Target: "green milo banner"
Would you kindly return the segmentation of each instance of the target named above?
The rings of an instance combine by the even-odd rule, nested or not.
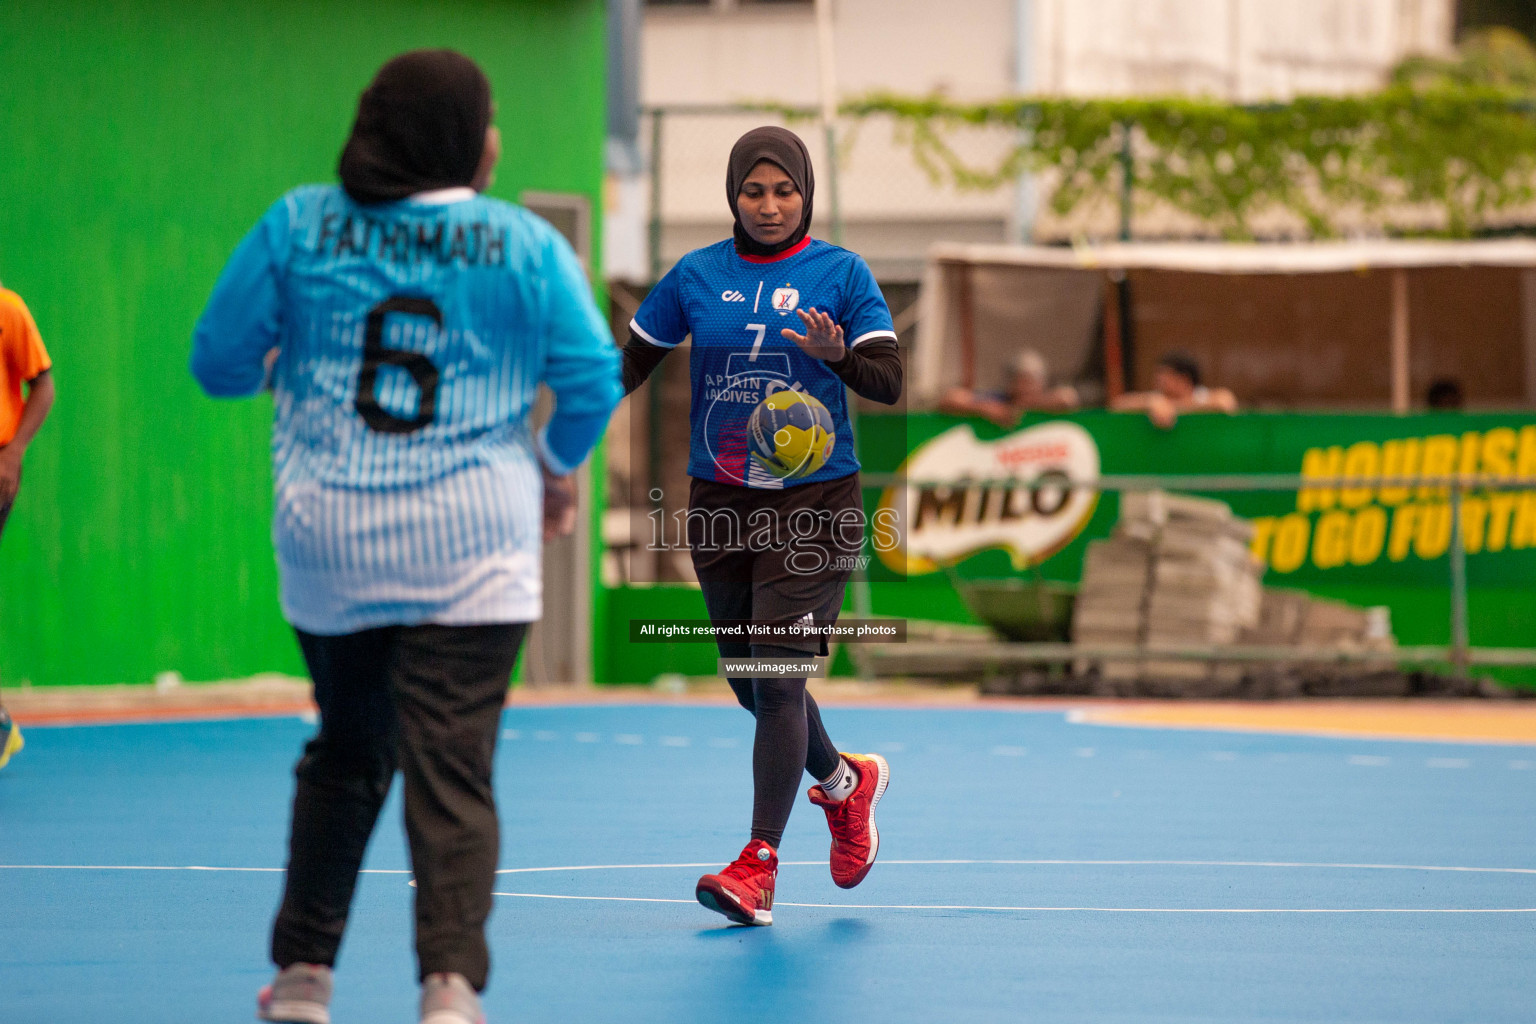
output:
[[[1158,430],[1139,416],[1085,412],[1070,417],[1034,418],[1011,430],[946,416],[863,417],[860,426],[866,473],[900,471],[913,482],[904,493],[885,491],[881,506],[906,512],[907,557],[880,551],[885,566],[918,577],[991,547],[1007,553],[1014,568],[1033,566],[1055,579],[1075,579],[1082,544],[1068,541],[1104,536],[1119,511],[1114,494],[1053,492],[1049,480],[1103,475],[1228,475],[1287,474],[1322,480],[1387,478],[1394,486],[1305,487],[1298,491],[1213,493],[1255,524],[1254,553],[1269,566],[1271,579],[1309,584],[1444,582],[1453,526],[1449,490],[1416,480],[1475,474],[1491,480],[1536,477],[1536,418],[1510,415],[1299,415],[1187,416],[1171,431]],[[1463,539],[1470,571],[1477,582],[1519,584],[1536,568],[1536,492],[1491,487],[1467,492],[1463,500]],[[968,481],[1017,477],[1022,485],[1005,495],[969,486]],[[1047,497],[1030,496],[1023,484],[1031,482]],[[947,543],[934,543],[933,534],[943,531]]]
[[[1118,518],[1118,495],[1073,492],[1052,482],[1102,475],[1290,474],[1319,479],[1390,477],[1397,487],[1312,487],[1290,492],[1199,492],[1225,501],[1255,525],[1253,551],[1267,566],[1265,585],[1295,588],[1360,604],[1389,606],[1399,643],[1449,643],[1451,508],[1447,490],[1411,481],[1465,474],[1502,478],[1536,476],[1536,416],[1512,414],[1253,414],[1187,416],[1166,432],[1139,415],[1089,412],[1066,416],[1032,416],[1009,431],[982,421],[932,414],[862,418],[858,427],[865,473],[901,471],[912,484],[868,493],[869,510],[889,509],[903,524],[901,549],[877,552],[871,568],[877,613],[918,616],[928,607],[963,616],[951,580],[1031,575],[1054,581],[1077,582],[1087,542],[1108,535]],[[1466,551],[1472,643],[1482,646],[1526,646],[1536,642],[1536,602],[1528,583],[1536,577],[1536,492],[1492,488],[1467,492],[1463,500],[1463,541]],[[1036,487],[973,487],[966,482],[1012,477]]]
[[[1067,416],[1031,416],[1012,429],[943,414],[861,415],[856,428],[871,523],[870,596],[872,614],[923,620],[974,622],[954,583],[970,579],[1034,578],[1075,584],[1088,542],[1109,535],[1119,517],[1119,495],[1073,490],[1066,482],[1096,475],[1301,475],[1320,480],[1331,478],[1443,478],[1454,474],[1536,477],[1536,416],[1515,414],[1435,414],[1407,415],[1271,413],[1184,416],[1172,430],[1158,430],[1142,415],[1085,411]],[[1304,489],[1285,492],[1198,492],[1224,501],[1255,525],[1254,552],[1267,566],[1264,582],[1366,606],[1387,606],[1399,644],[1449,644],[1451,505],[1443,488],[1413,486]],[[1536,645],[1536,491],[1470,490],[1463,500],[1470,636],[1475,646]],[[647,680],[659,671],[712,673],[714,651],[697,645],[648,645],[644,652],[614,640],[602,645],[606,680]],[[697,616],[703,606],[696,590],[678,586],[610,591],[608,637],[627,635],[627,616]],[[908,485],[887,488],[879,475],[899,472]]]

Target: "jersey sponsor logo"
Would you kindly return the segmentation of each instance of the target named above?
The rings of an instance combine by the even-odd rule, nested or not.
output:
[[[739,291],[733,290],[727,290],[721,294],[721,299],[726,302],[746,302],[744,294]]]
[[[777,288],[773,293],[771,300],[772,307],[781,315],[785,315],[797,308],[800,296],[798,290],[792,287]]]
[[[874,545],[881,560],[894,571],[912,575],[930,574],[988,548],[1001,548],[1009,553],[1017,569],[1040,564],[1065,547],[1086,526],[1096,507],[1098,494],[1079,483],[1099,476],[1100,460],[1096,441],[1082,426],[1066,421],[1045,422],[991,441],[980,441],[969,424],[958,425],[917,447],[905,461],[902,473],[912,482],[886,490],[881,501],[882,514],[895,517],[896,544]]]
[[[703,400],[703,440],[706,452],[716,468],[715,479],[744,486],[777,489],[783,488],[783,481],[772,477],[746,456],[746,425],[752,411],[769,393],[798,386],[791,379],[791,361],[785,352],[759,352],[755,344],[752,352],[728,352],[725,374],[701,373],[702,390],[695,390],[695,401]],[[748,325],[749,332],[764,325]],[[763,332],[754,332],[760,341]]]

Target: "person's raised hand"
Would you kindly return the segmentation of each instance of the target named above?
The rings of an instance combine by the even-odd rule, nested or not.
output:
[[[829,362],[841,360],[845,352],[844,335],[842,327],[834,322],[831,316],[812,307],[807,310],[795,310],[806,328],[806,334],[802,335],[787,327],[780,332],[787,339],[793,341],[808,355]]]

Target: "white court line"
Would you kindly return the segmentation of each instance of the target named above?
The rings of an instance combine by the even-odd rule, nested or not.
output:
[[[635,902],[685,904],[693,904],[698,901],[690,899],[596,896],[589,896],[501,892],[493,892],[492,896],[498,896],[564,900],[619,902]],[[779,906],[800,906],[797,904],[788,904],[780,903]]]
[[[782,907],[863,910],[921,910],[999,912],[1152,913],[1231,914],[1473,914],[1536,913],[1536,908],[1207,908],[949,905],[929,904],[831,904],[776,901]],[[1485,868],[1465,866],[1175,860],[957,859],[927,860],[887,859],[885,865],[1188,866],[1419,871],[1520,874],[1536,874],[1536,868]],[[658,864],[596,865],[502,869],[498,874],[521,874],[571,871],[702,868],[713,867],[715,862]],[[681,899],[508,892],[494,892],[496,896],[522,898],[608,902],[635,902],[689,904],[692,900]],[[782,861],[780,866],[822,866],[822,861]]]
[[[204,864],[0,864],[0,870],[216,870],[220,872],[254,872],[258,874],[283,874],[287,867],[211,867]],[[358,875],[409,875],[411,870],[400,867],[365,867],[359,871]]]
[[[191,865],[187,866],[139,865],[61,865],[39,864],[20,864],[16,865],[0,865],[0,870],[70,870],[93,871],[178,871],[280,873],[286,869],[280,868],[254,867],[222,867]]]
[[[936,904],[904,905],[802,903],[775,900],[775,906],[816,909],[878,910],[923,910],[1001,912],[1155,913],[1220,914],[1485,914],[1536,913],[1536,908],[1175,908],[1141,907],[943,905]],[[689,904],[697,901],[684,899],[601,896],[507,892],[493,892],[495,896],[542,899],[606,902],[633,902]]]
[[[944,865],[1062,866],[1163,866],[1375,870],[1517,874],[1536,875],[1536,868],[1521,868],[1355,863],[1188,860],[978,859],[881,859],[880,864],[925,866]],[[688,863],[580,865],[500,869],[497,874],[512,874],[614,870],[634,870],[715,867],[719,862]],[[780,866],[824,866],[826,861],[780,861]]]
[[[1079,859],[887,859],[879,861],[885,865],[932,866],[996,865],[1003,866],[1161,866],[1411,871],[1536,875],[1536,868],[1360,863],[1198,860],[1152,859],[1083,860]],[[114,865],[0,864],[0,870],[158,871],[183,871],[281,873],[285,868],[188,865]],[[545,866],[499,869],[496,874],[519,874],[619,870],[679,869],[720,866],[718,861],[705,862],[637,863],[617,864]],[[409,869],[360,869],[364,874],[410,875]],[[780,861],[781,866],[825,866],[826,860]]]
[[[780,902],[778,906],[815,909],[876,910],[917,910],[1042,913],[1051,912],[1090,913],[1245,914],[1485,914],[1536,913],[1536,907],[1524,908],[1231,908],[1035,906],[924,904],[839,904]],[[1168,860],[964,859],[912,860],[894,859],[883,862],[888,865],[948,865],[1189,866],[1420,871],[1519,874],[1536,874],[1536,868],[1491,868],[1466,866]],[[254,873],[278,873],[285,869],[257,867],[130,865],[0,865],[0,870],[171,871]],[[610,870],[701,868],[716,866],[716,862],[696,863],[581,865],[501,869],[497,874],[515,874]],[[506,892],[492,892],[502,897],[602,902],[693,903],[687,899]],[[363,869],[362,874],[411,875],[411,871],[400,869]],[[780,866],[822,866],[822,861],[785,861]]]

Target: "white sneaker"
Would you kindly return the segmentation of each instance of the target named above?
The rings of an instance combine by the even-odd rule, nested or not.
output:
[[[428,976],[422,984],[420,1024],[487,1024],[478,995],[464,976],[456,973],[435,973]]]
[[[279,971],[272,983],[262,988],[258,994],[258,1019],[279,1024],[330,1024],[328,1005],[333,991],[333,973],[331,968],[321,965],[297,963]]]

